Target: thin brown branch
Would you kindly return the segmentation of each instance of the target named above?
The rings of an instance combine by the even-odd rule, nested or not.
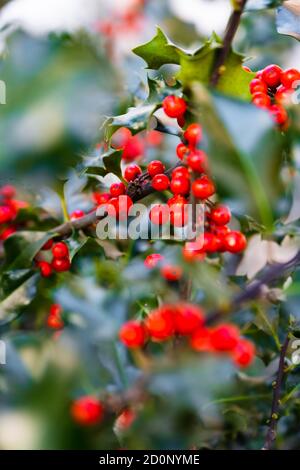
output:
[[[290,340],[289,333],[286,337],[281,349],[277,374],[275,382],[273,384],[274,389],[273,392],[273,397],[271,411],[271,415],[270,420],[268,426],[268,430],[264,446],[261,450],[270,450],[276,438],[277,432],[277,423],[279,418],[280,402],[281,391],[284,374],[285,359]]]
[[[232,44],[234,38],[240,23],[241,17],[245,8],[247,0],[235,0],[236,5],[234,10],[228,22],[223,42],[223,46],[218,50],[217,49],[216,57],[210,82],[212,86],[216,86],[222,73],[224,65],[229,54]]]
[[[277,280],[287,272],[291,270],[300,265],[300,250],[296,256],[289,261],[285,263],[276,264],[266,270],[264,274],[259,278],[247,285],[246,288],[234,297],[230,304],[230,306],[225,309],[219,309],[214,311],[209,315],[207,319],[207,323],[210,324],[214,323],[226,315],[232,313],[240,308],[245,302],[253,300],[260,296],[263,292],[264,287],[268,286]]]

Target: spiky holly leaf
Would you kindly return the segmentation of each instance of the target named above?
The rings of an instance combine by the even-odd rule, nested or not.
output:
[[[144,103],[136,107],[129,108],[128,112],[125,114],[110,118],[107,122],[106,130],[106,134],[105,138],[108,141],[116,130],[122,127],[125,127],[131,130],[132,134],[135,134],[147,128],[150,118],[157,108],[157,104]]]
[[[207,85],[209,84],[216,58],[217,51],[222,47],[222,43],[219,37],[215,34],[199,48],[195,51],[187,51],[180,48],[171,43],[161,30],[158,30],[156,36],[149,42],[135,49],[134,52],[145,60],[149,68],[157,69],[165,64],[180,64],[180,69],[177,76],[184,86],[189,86],[191,82],[197,81]],[[250,99],[249,85],[250,81],[254,78],[254,74],[245,71],[242,66],[244,57],[231,50],[227,59],[221,71],[221,76],[216,88],[221,92],[230,96],[247,100]]]
[[[107,175],[109,173],[113,173],[120,177],[122,176],[121,169],[121,161],[122,151],[112,149],[102,154],[97,154],[91,157],[84,157],[83,162],[83,166],[84,172],[89,174],[103,176]]]
[[[177,48],[167,37],[160,28],[157,28],[157,32],[155,37],[153,39],[146,43],[133,49],[134,53],[139,56],[146,61],[148,68],[153,69],[157,69],[166,64],[179,64],[180,62]]]

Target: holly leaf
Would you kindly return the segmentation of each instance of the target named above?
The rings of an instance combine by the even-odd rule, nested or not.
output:
[[[147,128],[150,118],[157,108],[157,104],[150,103],[145,103],[136,107],[129,108],[128,112],[125,114],[110,118],[107,122],[106,133],[105,139],[108,141],[116,130],[122,127],[125,127],[131,130],[132,134],[135,134]]]
[[[282,0],[249,0],[246,4],[245,11],[253,11],[267,9],[271,8],[275,8],[282,4]]]
[[[279,7],[277,11],[277,31],[281,34],[288,35],[300,40],[300,6],[298,1],[293,0],[289,0],[284,2],[284,6]]]
[[[111,149],[103,154],[98,154],[94,156],[90,157],[84,157],[83,162],[84,172],[89,174],[103,176],[107,175],[109,173],[113,173],[120,177],[122,176],[121,167],[121,161],[122,151]]]
[[[140,57],[145,60],[149,69],[159,69],[162,65],[169,64],[179,64],[180,62],[178,53],[178,49],[172,43],[162,31],[160,28],[157,28],[157,32],[155,37],[148,42],[144,44],[133,49],[133,52]]]
[[[32,300],[35,296],[36,292],[36,288],[38,277],[37,273],[36,275],[32,276],[24,282],[16,289],[2,300],[0,304],[0,326],[15,319],[19,315],[21,311],[25,306],[29,305]]]

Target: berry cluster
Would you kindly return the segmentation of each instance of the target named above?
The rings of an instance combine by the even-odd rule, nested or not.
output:
[[[215,327],[211,328],[205,326],[205,318],[203,310],[199,307],[189,303],[181,303],[176,305],[166,304],[158,308],[150,313],[143,322],[131,320],[124,324],[120,329],[119,336],[123,344],[129,348],[138,348],[143,347],[148,339],[157,342],[161,342],[171,339],[174,335],[179,336],[187,337],[190,345],[195,351],[215,353],[224,353],[229,354],[235,364],[241,367],[246,367],[250,365],[254,358],[255,354],[255,347],[250,341],[242,337],[239,330],[235,325],[229,324],[222,324]]]
[[[28,203],[24,201],[15,199],[16,193],[16,189],[10,185],[6,185],[0,188],[0,241],[4,241],[16,232],[18,228],[14,221],[16,218],[20,209],[28,208]]]
[[[64,326],[64,322],[62,318],[62,308],[60,304],[52,304],[50,308],[48,317],[47,318],[47,326],[51,329],[58,330],[63,328]]]
[[[51,250],[52,260],[50,261],[45,260],[43,254],[39,253],[36,258],[36,263],[41,272],[42,277],[48,278],[52,275],[54,271],[58,273],[67,271],[71,268],[71,263],[69,253],[69,249],[66,243],[60,242],[54,243],[52,239],[49,239],[42,248],[43,253]]]
[[[290,101],[291,94],[295,91],[300,82],[300,72],[295,69],[290,69],[283,71],[278,65],[272,64],[257,72],[256,78],[251,81],[250,86],[250,91],[252,95],[252,101],[257,107],[265,108],[269,110],[275,122],[283,129],[288,125],[288,114],[283,105],[286,104]]]

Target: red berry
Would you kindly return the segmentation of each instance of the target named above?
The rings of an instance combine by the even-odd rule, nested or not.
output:
[[[210,340],[210,329],[202,327],[193,332],[193,333],[190,339],[190,345],[193,350],[200,352],[212,352],[213,350]]]
[[[202,261],[205,257],[205,253],[203,250],[203,244],[196,241],[194,242],[186,242],[183,248],[183,256],[185,260],[185,261],[189,262],[198,261]]]
[[[110,187],[110,193],[112,197],[117,197],[121,195],[125,194],[126,190],[125,184],[121,182],[117,183],[113,183]]]
[[[194,171],[200,173],[204,173],[207,168],[208,159],[207,156],[204,151],[200,150],[195,150],[197,151],[193,151],[188,155],[187,159],[187,163],[190,168]]]
[[[182,270],[180,266],[172,265],[166,265],[161,268],[160,272],[163,278],[170,282],[172,282],[179,281],[181,278],[183,274]]]
[[[149,214],[149,217],[152,223],[156,225],[163,225],[169,221],[170,216],[170,212],[168,206],[161,204],[157,204],[152,207]]]
[[[157,175],[162,174],[164,173],[165,169],[165,167],[162,162],[158,160],[155,160],[150,162],[147,168],[147,170],[151,178],[152,178]]]
[[[82,218],[84,215],[85,217],[85,215],[84,211],[83,211],[79,209],[76,210],[70,214],[70,219],[71,221],[74,220]]]
[[[177,120],[178,126],[182,128],[185,126],[185,119],[184,115],[182,115],[178,117]]]
[[[278,65],[272,64],[268,66],[262,71],[262,79],[269,87],[273,88],[278,87],[281,83],[282,70]]]
[[[238,253],[242,251],[246,248],[247,244],[247,242],[246,238],[241,232],[235,231],[231,231],[224,237],[223,242],[225,250],[226,250],[232,253]]]
[[[184,137],[188,142],[190,146],[194,147],[201,141],[202,135],[202,129],[200,125],[195,123],[190,125],[189,125],[185,132],[184,133]]]
[[[193,333],[197,329],[203,326],[204,322],[204,314],[203,310],[199,307],[188,303],[184,303],[176,306],[175,314],[174,316],[175,332],[182,335],[189,335]]]
[[[184,166],[177,166],[172,172],[172,179],[179,177],[180,178],[189,178],[190,175],[188,169]]]
[[[10,185],[6,185],[0,188],[0,195],[4,197],[2,198],[8,199],[12,199],[16,194],[16,190],[14,186]]]
[[[62,307],[58,304],[53,304],[52,306],[51,304],[49,315],[47,319],[47,325],[49,328],[56,329],[60,329],[64,327],[64,323],[61,317],[62,311]]]
[[[136,418],[136,414],[133,410],[129,409],[126,409],[118,416],[115,422],[115,428],[119,431],[124,431],[131,427]]]
[[[190,189],[190,181],[188,178],[184,177],[177,176],[174,178],[172,178],[170,188],[173,194],[176,195],[185,195],[189,193]]]
[[[79,424],[83,426],[92,426],[101,422],[104,414],[104,409],[102,403],[96,398],[92,396],[84,396],[74,401],[71,407],[71,415],[74,421]]]
[[[47,278],[51,276],[52,274],[52,269],[51,264],[45,261],[40,261],[38,264],[39,270],[40,268],[41,276]]]
[[[177,155],[180,160],[184,160],[184,159],[187,155],[189,151],[189,148],[183,143],[179,143],[176,149],[176,151]]]
[[[122,159],[128,162],[136,159],[144,154],[145,150],[145,145],[143,141],[140,136],[136,135],[130,138],[125,144],[123,148]]]
[[[169,187],[170,182],[168,176],[164,174],[158,174],[154,176],[151,183],[153,188],[158,191],[163,191],[168,189]]]
[[[248,367],[252,362],[255,356],[255,347],[252,342],[246,339],[240,339],[234,349],[232,353],[232,357],[235,364],[241,367]]]
[[[239,340],[240,334],[239,329],[234,325],[228,324],[224,324],[211,329],[210,341],[213,348],[217,351],[232,351],[237,345]]]
[[[281,81],[282,85],[288,89],[289,89],[293,88],[293,84],[296,90],[297,84],[298,83],[295,83],[300,81],[300,72],[296,69],[289,69],[285,71],[283,71],[281,77]]]
[[[152,131],[148,131],[146,134],[146,141],[149,146],[158,146],[162,143],[163,139],[163,135],[159,131],[153,130]]]
[[[280,104],[289,104],[291,100],[292,91],[282,85],[277,89],[275,96],[275,101]]]
[[[65,258],[69,256],[69,250],[67,245],[63,242],[57,242],[52,248],[52,253],[54,258],[56,258],[60,259]]]
[[[111,196],[109,193],[102,193],[94,192],[93,195],[93,199],[96,204],[99,205],[105,204],[110,200]]]
[[[53,245],[53,239],[50,239],[43,245],[42,250],[45,250],[46,251],[51,249]]]
[[[270,97],[266,94],[261,92],[256,92],[255,94],[254,92],[252,99],[252,103],[259,107],[266,108],[267,108],[271,105],[271,101]]]
[[[17,229],[15,226],[9,226],[2,231],[0,235],[0,239],[1,241],[5,241],[7,239],[12,235],[15,233],[16,233]]]
[[[14,219],[14,218],[16,214],[14,210],[11,207],[7,206],[0,206],[0,224],[3,224],[9,222]]]
[[[157,253],[154,253],[147,256],[144,261],[144,264],[146,268],[151,269],[155,268],[164,258],[161,254]]]
[[[57,272],[64,272],[69,270],[71,266],[71,262],[70,262],[69,258],[54,258],[51,264],[52,268]]]
[[[127,216],[131,207],[133,206],[133,202],[131,198],[127,195],[122,195],[120,196],[111,198],[107,206],[107,211],[109,216],[118,218],[120,220],[124,220]]]
[[[217,225],[223,226],[228,224],[230,222],[231,218],[231,214],[230,210],[227,206],[223,205],[219,205],[219,206],[213,208],[210,213],[209,216],[212,221]]]
[[[144,326],[140,322],[132,320],[127,322],[121,327],[119,335],[120,339],[123,344],[129,348],[137,348],[143,346],[145,342],[146,336]]]
[[[192,185],[192,190],[196,198],[202,199],[206,199],[213,195],[215,192],[215,187],[213,182],[206,176],[202,176],[194,181]]]
[[[133,181],[135,179],[140,175],[142,174],[142,170],[141,169],[138,165],[134,164],[126,167],[124,173],[124,177],[127,182]]]
[[[167,203],[169,207],[170,207],[174,205],[183,205],[187,204],[187,199],[180,195],[176,195],[169,199]]]
[[[145,321],[145,326],[148,333],[151,338],[158,341],[163,341],[169,339],[174,333],[174,307],[165,305],[156,310],[152,311],[148,316]]]
[[[260,70],[256,72],[256,74],[255,78],[262,80],[262,76],[263,70]]]
[[[186,103],[184,99],[176,96],[175,95],[171,95],[166,97],[163,101],[163,109],[167,116],[171,117],[172,118],[177,118],[183,115],[186,111],[187,107]]]
[[[203,251],[207,252],[208,253],[214,253],[222,250],[223,246],[221,239],[212,233],[208,232],[205,232],[203,238]]]
[[[278,104],[276,104],[271,106],[270,111],[275,122],[279,125],[284,125],[288,120],[288,114],[284,107]]]
[[[170,211],[170,220],[172,225],[176,227],[182,227],[186,225],[188,221],[188,208],[186,204],[182,203],[174,203],[176,204],[169,205]]]
[[[250,90],[251,94],[253,94],[259,92],[266,94],[267,94],[268,90],[268,87],[266,83],[261,80],[257,78],[254,78],[250,83]]]

